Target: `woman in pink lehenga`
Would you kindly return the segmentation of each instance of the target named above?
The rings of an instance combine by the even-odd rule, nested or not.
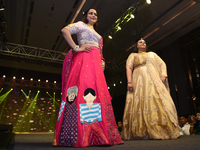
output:
[[[177,114],[175,106],[169,92],[169,88],[167,78],[167,73],[166,66],[163,60],[159,56],[152,52],[146,52],[146,43],[142,38],[136,42],[135,47],[135,51],[138,51],[138,53],[131,53],[126,61],[127,79],[128,80],[126,101],[123,119],[123,123],[122,138],[126,140],[137,139],[176,139],[180,136],[179,131]]]
[[[109,145],[122,144],[123,142],[118,132],[117,126],[115,120],[112,106],[111,101],[111,97],[108,90],[105,78],[103,71],[105,64],[104,60],[102,56],[102,38],[95,30],[96,25],[97,21],[97,13],[95,9],[89,9],[84,13],[83,20],[73,24],[67,26],[62,29],[62,32],[65,39],[75,52],[72,55],[72,50],[69,51],[65,59],[63,64],[62,83],[62,100],[56,123],[54,135],[53,145],[60,146],[85,147],[95,145]],[[72,39],[71,34],[77,34],[77,37],[79,45],[76,45]]]

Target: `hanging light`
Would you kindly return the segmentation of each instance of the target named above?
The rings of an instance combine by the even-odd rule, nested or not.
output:
[[[24,77],[20,78],[23,80],[24,80]]]
[[[46,80],[46,83],[48,83],[48,80]]]
[[[53,82],[56,84],[56,81]]]
[[[7,77],[5,76],[7,75],[3,75],[3,78]]]
[[[121,30],[121,27],[120,26],[116,27],[120,30]]]
[[[135,18],[135,17],[132,13],[131,16],[130,14],[131,18]]]
[[[33,81],[33,78],[29,79],[32,81]]]
[[[108,39],[112,39],[112,36],[111,35],[107,36],[110,38]]]
[[[38,79],[38,82],[40,82],[40,79]]]
[[[16,79],[15,75],[14,77],[13,75],[13,79]]]
[[[147,5],[148,4],[151,4],[151,0],[146,0]]]

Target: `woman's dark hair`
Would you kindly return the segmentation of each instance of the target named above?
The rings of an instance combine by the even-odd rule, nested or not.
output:
[[[83,12],[83,16],[82,21],[87,24],[88,23],[87,16],[88,13],[90,9],[92,9],[97,10],[94,8],[89,8],[89,9]],[[98,20],[94,25],[95,26],[93,26],[96,31],[96,29],[98,24]]]
[[[84,93],[84,97],[85,96],[90,93],[94,96],[95,96],[95,91],[91,88],[87,88]]]
[[[136,53],[138,53],[138,48],[137,47],[138,41],[142,39],[143,38],[138,38],[140,39],[136,39],[134,46],[134,50],[132,50]],[[148,50],[147,45],[146,47],[146,53]]]

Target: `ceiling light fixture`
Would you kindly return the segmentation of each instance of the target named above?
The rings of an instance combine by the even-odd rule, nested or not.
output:
[[[132,13],[131,16],[130,14],[131,18],[135,18],[135,17]]]
[[[151,4],[151,0],[146,0],[147,5],[148,4]]]

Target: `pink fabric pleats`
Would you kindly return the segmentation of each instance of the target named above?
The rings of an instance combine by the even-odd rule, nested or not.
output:
[[[62,100],[66,103],[67,91],[70,87],[76,86],[78,88],[78,92],[76,97],[73,103],[78,107],[77,122],[77,133],[73,134],[77,134],[76,147],[83,147],[95,145],[112,145],[119,144],[123,143],[119,134],[116,123],[111,102],[111,97],[108,90],[101,62],[102,56],[98,48],[92,47],[90,52],[75,52],[72,57],[72,52],[67,55],[63,65],[63,72],[62,76],[63,82]],[[93,103],[100,103],[101,107],[101,114],[102,120],[95,124],[95,128],[90,129],[98,129],[103,133],[99,134],[100,133],[94,130],[84,130],[84,124],[80,120],[80,104],[85,104],[86,102],[83,97],[84,95],[84,91],[88,88],[92,88],[95,92],[96,98]],[[55,134],[55,140],[54,145],[58,145],[63,118],[63,114],[66,112],[64,106],[60,119],[56,121]],[[94,141],[93,137],[98,138],[97,134],[102,136],[95,140],[96,142],[87,142],[90,141]],[[98,143],[97,141],[101,141],[102,137],[105,138],[103,144],[100,142]],[[91,133],[85,133],[89,131]],[[63,146],[68,146],[67,144]],[[85,140],[87,143],[84,143]]]

